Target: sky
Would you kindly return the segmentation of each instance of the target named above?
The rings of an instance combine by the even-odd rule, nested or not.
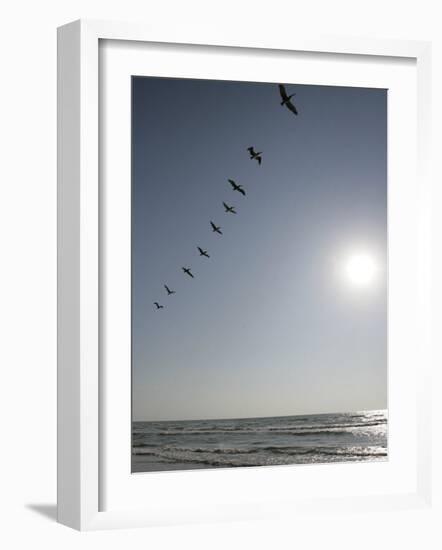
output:
[[[254,417],[337,412],[387,408],[387,91],[379,89],[286,84],[300,113],[296,117],[281,103],[277,84],[142,77],[132,78],[132,399],[134,420],[171,420]],[[364,288],[351,283],[344,272],[348,261],[355,254],[368,254],[376,266],[376,277]],[[248,156],[249,145],[262,152],[262,166]],[[228,177],[245,186],[245,197],[230,188]],[[236,207],[237,215],[224,213],[223,201]],[[210,220],[221,226],[222,236],[211,231]],[[210,259],[198,256],[197,245],[208,251]],[[180,270],[182,266],[192,268],[194,280]],[[177,292],[168,297],[163,284]],[[157,311],[155,300],[165,307]]]

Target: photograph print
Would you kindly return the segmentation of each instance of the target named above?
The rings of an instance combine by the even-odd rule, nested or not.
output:
[[[387,90],[374,88],[132,76],[132,238],[131,242],[132,306],[132,472],[380,461],[387,459]]]

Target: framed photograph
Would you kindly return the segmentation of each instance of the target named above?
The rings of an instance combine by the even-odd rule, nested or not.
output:
[[[376,40],[290,38],[273,44],[227,36],[212,42],[197,36],[163,36],[137,25],[80,21],[59,28],[58,93],[59,115],[59,216],[58,521],[81,530],[303,514],[338,507],[344,511],[426,506],[430,498],[429,369],[427,307],[430,302],[427,210],[431,201],[427,172],[429,104],[429,44]]]
[[[292,86],[270,83],[140,76],[132,76],[132,262],[132,473],[207,468],[373,461],[387,459],[387,89],[298,84]]]

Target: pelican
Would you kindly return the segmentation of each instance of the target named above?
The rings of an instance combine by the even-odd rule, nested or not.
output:
[[[165,288],[167,292],[167,295],[171,295],[176,293],[175,291],[170,289],[167,285],[164,285]]]
[[[155,305],[157,310],[164,308],[164,306],[159,304],[158,302],[154,302],[154,306]]]
[[[285,106],[292,112],[296,115],[298,115],[298,111],[290,99],[297,94],[294,93],[289,96],[288,96],[284,85],[280,84],[279,87],[280,94],[282,99],[281,106]]]
[[[245,196],[246,195],[245,191],[241,185],[237,184],[236,183],[234,180],[228,179],[228,181],[231,185],[233,189],[234,190],[239,192]]]
[[[261,154],[262,156],[262,152],[255,152],[253,147],[250,147],[246,150],[248,150],[250,155],[250,159],[255,159],[257,160],[259,165],[261,165],[262,159]]]
[[[183,272],[187,274],[189,277],[194,278],[194,276],[191,272],[190,268],[188,268],[182,267]]]
[[[234,207],[233,206],[229,206],[224,202],[223,201],[223,205],[225,209],[225,213],[229,213],[236,214],[236,211]]]
[[[198,246],[197,248],[200,254],[200,256],[205,256],[206,258],[210,258],[210,256],[207,251],[202,249],[202,248]]]
[[[210,222],[213,232],[215,232],[221,235],[222,235],[221,228],[220,226],[216,226],[213,221],[210,221]]]

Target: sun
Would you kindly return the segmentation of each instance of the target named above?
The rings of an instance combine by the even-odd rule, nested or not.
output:
[[[352,286],[359,287],[369,287],[374,283],[377,271],[377,267],[375,259],[369,253],[357,253],[359,254],[354,254],[348,257],[344,267],[344,271],[347,281],[351,283]]]

